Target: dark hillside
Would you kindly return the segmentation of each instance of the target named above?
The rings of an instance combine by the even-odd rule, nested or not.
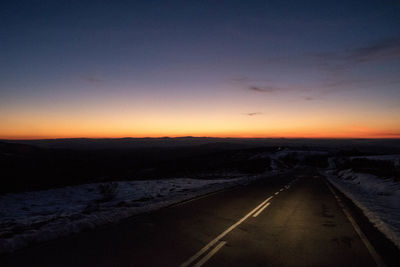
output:
[[[29,145],[0,142],[1,192],[36,190],[62,186],[104,181],[142,179],[159,179],[175,177],[183,177],[212,178],[216,175],[222,177],[240,173],[259,173],[269,167],[269,159],[253,159],[252,155],[267,151],[272,151],[276,148],[258,148],[248,149],[236,144],[222,143],[180,147],[154,147],[130,149],[77,150],[67,149],[47,149]]]

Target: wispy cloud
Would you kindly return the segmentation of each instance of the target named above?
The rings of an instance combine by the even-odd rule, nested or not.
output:
[[[366,78],[362,79],[358,78],[356,79],[349,77],[341,77],[341,75],[336,75],[336,77],[332,75],[332,77],[330,77],[326,80],[316,84],[314,87],[319,88],[318,92],[324,95],[341,92],[345,91],[345,92],[357,90],[365,90],[368,88],[373,88],[396,84],[400,83],[400,78],[391,78],[384,77],[382,78],[378,77]]]
[[[82,76],[82,79],[87,82],[92,83],[99,84],[104,82],[104,80],[93,76]]]
[[[272,86],[262,86],[264,87],[256,86],[250,86],[246,88],[251,91],[265,93],[271,93],[275,92],[280,91],[283,89],[278,87]]]
[[[377,133],[372,133],[372,135],[379,137],[396,138],[400,138],[400,132],[375,132]]]
[[[322,87],[323,88],[333,88],[347,86],[364,84],[372,81],[370,80],[372,79],[350,79],[352,78],[332,79],[331,77],[331,79],[321,82],[318,86]]]
[[[245,76],[238,76],[240,77],[235,77],[231,79],[231,81],[239,83],[244,83],[250,80],[249,79],[249,78]]]
[[[260,93],[273,93],[287,90],[288,88],[281,87],[277,86],[274,85],[274,82],[263,80],[255,80],[251,79],[246,76],[239,76],[231,79],[230,81],[237,85],[241,88],[245,90]]]
[[[363,134],[367,134],[370,136],[381,137],[396,138],[400,137],[400,132],[396,131],[397,130],[393,131],[388,130],[384,131],[377,130],[373,128],[363,125],[352,125],[348,127],[348,130],[358,135]]]
[[[349,51],[345,57],[347,60],[355,62],[363,62],[381,60],[392,59],[400,57],[400,38],[393,38],[389,39],[381,40],[380,41],[368,46],[362,47]]]
[[[383,64],[396,62],[400,62],[400,37],[393,37],[379,40],[375,42],[361,46],[327,53],[310,54],[297,57],[286,57],[270,59],[264,62],[269,68],[273,68],[275,64],[283,71],[287,71],[287,80],[279,80],[280,76],[276,77],[271,76],[266,70],[264,77],[260,77],[250,78],[246,75],[234,77],[229,81],[234,83],[235,88],[240,88],[249,92],[258,93],[273,96],[281,94],[298,94],[300,98],[309,101],[322,98],[326,95],[335,94],[357,90],[362,91],[400,83],[400,79],[394,73],[385,73],[377,72],[372,75],[368,75],[367,72],[363,71],[365,66],[376,68]],[[305,78],[297,83],[291,75],[298,76],[297,69],[305,72]],[[309,80],[307,81],[307,75],[309,75]],[[306,73],[309,69],[310,73]]]
[[[261,112],[252,112],[248,113],[244,113],[244,115],[249,116],[253,116],[260,115],[264,114]]]
[[[395,38],[383,39],[378,41],[374,43],[364,46],[352,49],[348,49],[343,51],[328,53],[320,53],[313,56],[319,65],[324,66],[332,70],[341,70],[349,68],[355,65],[367,63],[371,63],[390,60],[400,59],[400,37],[393,37]]]

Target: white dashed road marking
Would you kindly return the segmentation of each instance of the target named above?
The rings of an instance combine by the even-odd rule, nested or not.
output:
[[[218,252],[218,250],[222,248],[226,243],[226,241],[222,241],[215,247],[197,263],[193,266],[198,267],[200,267],[201,266],[209,260],[214,254]]]
[[[255,208],[248,213],[238,221],[232,225],[214,239],[211,241],[186,261],[179,266],[184,267],[188,266],[194,262],[207,251],[211,248],[214,247],[213,249],[193,266],[200,266],[205,263],[226,244],[226,241],[219,242],[222,238],[242,223],[249,217],[253,214],[253,217],[257,217],[262,211],[270,205],[269,201],[275,196],[270,196],[261,203]],[[279,191],[274,194],[274,195],[278,195]],[[280,190],[283,191],[283,188]]]
[[[262,211],[270,205],[270,202],[267,203],[254,214],[253,213],[253,217],[257,217]]]

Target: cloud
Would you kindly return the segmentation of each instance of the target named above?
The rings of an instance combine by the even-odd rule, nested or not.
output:
[[[263,115],[262,114],[264,113],[258,112],[253,112],[249,113],[244,113],[244,115],[249,116]]]
[[[264,81],[257,80],[253,80],[249,78],[246,76],[239,76],[237,77],[231,78],[230,81],[237,85],[241,88],[245,90],[250,91],[261,93],[274,93],[279,91],[288,90],[288,88],[279,87],[274,85],[268,85],[268,83],[271,83],[271,81],[262,80]],[[253,85],[256,84],[265,84],[267,83],[267,85],[260,86],[261,85]]]
[[[369,66],[376,68],[387,62],[400,62],[400,37],[393,37],[379,40],[362,46],[325,53],[308,54],[295,57],[280,57],[269,59],[264,62],[264,67],[282,69],[282,71],[287,71],[286,79],[273,76],[267,70],[263,76],[251,78],[245,74],[239,74],[233,77],[229,80],[235,89],[245,90],[254,94],[263,94],[270,96],[288,95],[288,94],[297,96],[304,101],[324,101],[328,95],[347,93],[352,91],[365,92],[379,88],[391,86],[392,87],[400,83],[400,78],[396,77],[396,72],[377,72],[372,75],[368,72],[365,72],[362,67]],[[304,78],[297,82],[291,76],[294,70],[294,77],[298,77],[304,71]]]
[[[278,87],[272,86],[262,86],[264,87],[256,86],[250,86],[246,88],[251,91],[265,93],[271,93],[275,92],[280,91],[283,89]]]
[[[241,76],[233,78],[232,77],[231,81],[239,83],[244,83],[249,81],[249,78],[245,76]]]
[[[361,62],[374,61],[381,60],[392,59],[400,57],[400,38],[393,38],[381,40],[373,44],[355,49],[350,51],[346,53],[345,59],[355,62]]]
[[[344,70],[359,64],[379,62],[390,60],[400,59],[400,37],[393,37],[395,38],[383,39],[371,44],[352,49],[348,49],[343,51],[328,53],[319,53],[312,56],[318,65],[329,70],[337,71],[338,70]]]
[[[371,82],[371,79],[355,79],[343,78],[339,80],[337,79],[331,79],[323,82],[318,86],[325,88],[331,88],[347,86],[356,85],[360,85]]]
[[[343,77],[340,75],[336,75],[336,77],[331,77],[325,80],[314,85],[314,88],[318,88],[321,90],[317,91],[321,94],[326,95],[334,93],[353,91],[355,90],[362,91],[368,90],[368,88],[376,88],[388,85],[388,86],[395,85],[400,83],[400,79],[398,78],[376,77],[361,79],[360,78],[354,79],[350,77]]]
[[[105,81],[103,80],[93,76],[84,76],[81,78],[87,82],[97,84],[102,83]]]
[[[379,137],[396,138],[400,137],[400,132],[396,131],[389,131],[391,130],[385,131],[380,131],[375,129],[368,126],[362,125],[352,125],[348,127],[348,130],[358,135],[363,134],[369,135],[370,136]]]
[[[370,134],[372,135],[380,137],[396,138],[400,138],[400,132],[377,132]]]

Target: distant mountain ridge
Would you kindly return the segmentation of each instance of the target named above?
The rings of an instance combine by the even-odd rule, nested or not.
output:
[[[129,149],[153,147],[176,147],[212,145],[219,146],[247,147],[268,146],[301,146],[312,147],[333,148],[370,147],[380,148],[385,150],[390,149],[400,150],[400,139],[334,139],[282,138],[228,138],[206,137],[198,137],[187,136],[183,137],[166,137],[152,138],[148,137],[142,138],[133,138],[129,137],[121,138],[71,138],[49,139],[23,140],[0,140],[0,142],[30,145],[45,148],[84,150],[113,149]]]

